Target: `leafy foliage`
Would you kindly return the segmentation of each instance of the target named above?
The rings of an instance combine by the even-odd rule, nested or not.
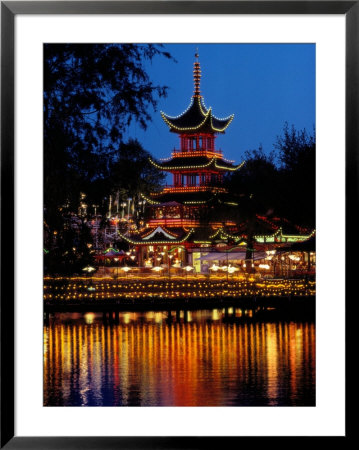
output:
[[[122,142],[123,133],[134,120],[144,129],[151,118],[151,112],[156,109],[159,98],[166,95],[166,87],[155,85],[150,79],[145,69],[145,64],[157,56],[172,58],[160,45],[108,44],[44,44],[44,201],[45,247],[49,250],[44,261],[49,269],[63,272],[74,270],[91,262],[90,253],[86,248],[80,250],[78,240],[79,234],[88,244],[92,240],[85,223],[79,227],[71,222],[73,215],[77,214],[81,199],[81,193],[85,193],[87,205],[97,205],[98,213],[103,213],[109,196],[114,190],[121,191],[123,197],[137,194],[139,189],[146,191],[161,181],[161,175],[146,162],[148,154],[137,141]]]
[[[114,162],[111,167],[111,183],[113,191],[126,189],[128,194],[131,198],[140,199],[140,194],[148,194],[156,190],[165,178],[164,174],[152,165],[149,160],[150,154],[142,146],[138,140],[134,139],[130,139],[127,143],[121,142]]]
[[[245,210],[254,208],[258,214],[270,214],[277,203],[278,193],[280,189],[278,176],[279,172],[275,164],[275,156],[274,152],[268,154],[264,153],[263,148],[259,147],[260,148],[245,152],[245,163],[243,167],[226,178],[226,183],[229,191],[240,195],[240,203],[246,202],[248,204]],[[249,203],[254,206],[249,207]]]
[[[276,137],[275,150],[269,154],[265,154],[261,146],[258,150],[246,151],[245,156],[246,162],[241,170],[230,175],[225,181],[230,192],[236,193],[239,203],[237,214],[239,221],[248,221],[248,235],[255,233],[255,215],[259,214],[269,217],[274,215],[285,218],[299,225],[303,225],[315,228],[315,134],[309,136],[306,130],[297,131],[293,125],[290,129],[286,122],[283,129],[283,135]]]
[[[44,50],[44,163],[45,205],[47,209],[61,205],[66,205],[73,210],[77,209],[80,191],[87,191],[89,186],[94,180],[105,179],[109,174],[109,167],[115,155],[125,129],[135,119],[144,129],[151,118],[150,113],[151,109],[156,109],[158,98],[166,95],[166,87],[154,85],[144,69],[144,61],[151,61],[156,55],[171,56],[156,45],[108,44],[45,44]]]
[[[64,221],[64,226],[58,231],[52,232],[46,239],[47,243],[51,250],[45,252],[44,259],[45,273],[57,273],[67,275],[71,275],[75,273],[84,274],[82,270],[85,266],[94,264],[92,245],[92,237],[89,229],[86,223],[82,219],[71,217],[67,217]],[[50,232],[45,226],[45,232]]]
[[[315,132],[310,136],[305,130],[297,131],[293,125],[290,129],[286,122],[283,131],[283,135],[278,137],[275,147],[278,151],[280,160],[282,164],[281,171],[281,200],[280,211],[286,214],[290,220],[299,224],[315,227],[315,211],[316,205],[315,201],[316,183],[316,155]]]

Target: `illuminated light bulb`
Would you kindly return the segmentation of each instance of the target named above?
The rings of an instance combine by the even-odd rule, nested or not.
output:
[[[96,268],[89,266],[87,266],[81,270],[86,271],[90,273],[91,273],[91,272],[96,270]]]

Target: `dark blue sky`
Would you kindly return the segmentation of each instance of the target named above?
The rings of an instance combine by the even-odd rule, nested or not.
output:
[[[212,106],[214,115],[221,118],[234,113],[234,119],[224,134],[217,138],[217,148],[223,150],[225,157],[239,162],[242,158],[245,150],[257,148],[261,143],[265,152],[271,152],[277,135],[281,134],[284,123],[294,124],[297,129],[306,128],[311,134],[315,125],[315,44],[166,44],[165,49],[176,59],[177,63],[158,57],[146,68],[154,83],[169,86],[168,97],[160,100],[158,107],[159,111],[153,114],[153,120],[145,132],[137,125],[132,125],[126,137],[136,137],[150,153],[157,158],[169,157],[173,147],[179,148],[179,140],[176,134],[170,132],[160,115],[161,110],[172,116],[178,115],[188,107],[193,91],[193,68],[194,56],[197,47],[202,70],[201,91],[207,108]]]

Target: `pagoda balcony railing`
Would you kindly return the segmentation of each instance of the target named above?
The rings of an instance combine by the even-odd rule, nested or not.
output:
[[[199,219],[173,218],[163,218],[159,219],[149,219],[146,223],[148,227],[153,227],[162,226],[170,228],[182,228],[182,227],[186,228],[203,226],[204,222]],[[209,225],[213,228],[217,229],[223,227],[223,225],[230,226],[236,226],[235,222],[228,220],[218,222],[214,221],[211,221],[210,224],[206,224],[207,226]]]
[[[186,227],[195,227],[200,225],[200,223],[199,219],[176,218],[170,218],[162,217],[164,218],[155,219],[151,219],[147,221],[147,225],[151,227],[162,226],[173,227],[177,228]]]
[[[163,194],[164,193],[178,193],[199,192],[227,192],[226,188],[211,185],[209,184],[191,186],[181,185],[168,185],[166,184],[163,189],[162,192],[156,193],[151,194],[151,197],[155,197]]]
[[[197,148],[199,149],[190,149],[186,150],[182,149],[174,149],[172,152],[172,157],[198,157],[202,156],[214,158],[213,157],[223,158],[223,154],[222,150],[218,150],[202,148]]]

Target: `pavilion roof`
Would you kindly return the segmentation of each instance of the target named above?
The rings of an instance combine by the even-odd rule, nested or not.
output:
[[[180,244],[188,240],[195,230],[192,229],[188,230],[180,229],[176,229],[176,231],[171,230],[170,232],[162,227],[156,227],[147,231],[143,234],[136,234],[129,236],[119,234],[121,238],[133,245],[140,245],[163,244]]]
[[[307,251],[305,252],[312,251],[312,252],[316,251],[316,237],[317,236],[313,235],[312,236],[305,240],[304,241],[292,243],[289,247],[291,251]]]

